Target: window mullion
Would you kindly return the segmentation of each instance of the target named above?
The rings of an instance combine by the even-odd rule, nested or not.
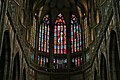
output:
[[[65,54],[67,54],[65,52],[66,48],[66,44],[64,43],[66,43],[66,39],[65,40],[64,37],[66,38],[65,32],[65,24],[62,24],[63,28],[62,26],[62,53]]]
[[[61,39],[61,35],[62,31],[61,30],[62,26],[60,21],[60,49],[59,47],[60,51],[60,54],[62,54],[61,49],[62,51],[61,46],[62,46]]]

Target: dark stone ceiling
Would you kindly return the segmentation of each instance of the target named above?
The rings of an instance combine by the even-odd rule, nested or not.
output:
[[[33,11],[36,11],[34,12],[39,11],[40,7],[47,5],[50,7],[48,8],[54,8],[55,7],[59,9],[63,9],[61,8],[66,7],[70,8],[74,5],[76,5],[80,7],[82,11],[86,12],[87,10],[87,2],[89,1],[85,0],[36,0],[32,2],[34,3],[33,7]]]

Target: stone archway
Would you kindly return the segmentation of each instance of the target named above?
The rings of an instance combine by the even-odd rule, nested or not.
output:
[[[0,58],[0,80],[8,80],[9,76],[10,64],[10,53],[11,51],[10,46],[10,42],[9,31],[5,31],[4,34],[3,42],[1,55]]]
[[[14,59],[14,63],[13,70],[12,80],[20,80],[20,66],[19,53],[17,53]]]
[[[120,72],[120,68],[119,57],[118,51],[117,38],[115,31],[112,30],[110,36],[110,41],[109,54],[110,70],[110,75],[111,73],[110,77],[111,75],[111,80],[120,80],[120,75],[119,77]]]
[[[107,71],[106,64],[106,60],[103,54],[101,54],[101,58],[100,67],[100,74],[101,80],[107,80]]]

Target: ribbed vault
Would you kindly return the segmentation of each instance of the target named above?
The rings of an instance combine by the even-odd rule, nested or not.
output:
[[[33,9],[34,13],[39,13],[41,7],[43,7],[42,15],[40,16],[44,16],[45,14],[49,12],[49,10],[53,10],[57,12],[56,15],[57,17],[57,13],[58,15],[59,11],[63,11],[63,14],[65,10],[66,12],[65,8],[66,9],[68,10],[69,9],[72,11],[70,12],[76,13],[78,12],[74,12],[78,10],[77,9],[76,4],[79,8],[80,7],[82,14],[84,15],[85,12],[86,14],[88,10],[87,7],[87,1],[85,0],[36,0],[34,3]],[[77,13],[76,15],[78,16]]]

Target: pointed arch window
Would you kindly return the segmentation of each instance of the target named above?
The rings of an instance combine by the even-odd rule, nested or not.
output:
[[[66,24],[64,18],[61,13],[57,16],[56,22],[55,20],[54,31],[54,54],[66,54]]]
[[[74,15],[72,15],[71,22],[71,53],[77,52],[81,52],[82,50],[82,38],[81,35],[82,37],[81,27],[79,23],[78,24],[78,20],[77,17]]]
[[[50,16],[46,15],[43,17],[42,24],[40,25],[39,34],[39,51],[45,52],[49,53],[49,30],[50,32],[49,23],[49,17]]]

